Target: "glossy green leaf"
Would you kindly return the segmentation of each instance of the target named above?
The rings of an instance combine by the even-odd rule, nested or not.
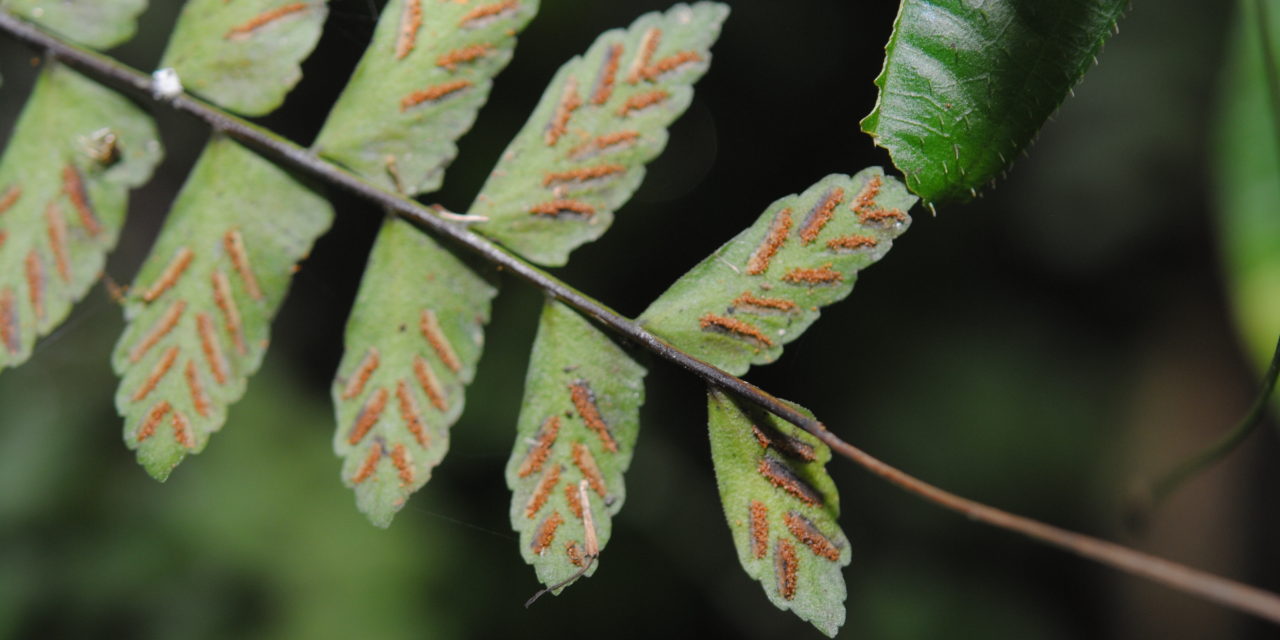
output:
[[[1256,4],[1264,2],[1267,32],[1273,60],[1280,60],[1280,3],[1270,0],[1251,0],[1241,3],[1244,17],[1235,28],[1235,37],[1229,38],[1230,47],[1215,126],[1215,196],[1226,276],[1238,324],[1251,354],[1261,370],[1268,363],[1280,330],[1280,130],[1280,115],[1269,93],[1272,83],[1280,84],[1280,78],[1268,79]]]
[[[520,533],[520,548],[526,562],[534,566],[539,580],[549,587],[566,581],[590,564],[584,575],[592,575],[599,563],[591,563],[587,519],[592,523],[597,556],[611,535],[611,517],[621,509],[625,496],[623,475],[630,463],[639,429],[639,410],[644,400],[644,369],[585,320],[560,303],[548,302],[543,310],[527,376],[515,447],[506,469],[506,482],[513,492],[510,516],[513,528]],[[587,505],[582,503],[580,483],[586,480]]]
[[[0,0],[0,7],[88,47],[106,49],[130,40],[136,32],[136,18],[147,8],[147,0]]]
[[[300,63],[315,47],[327,14],[326,0],[188,0],[180,15],[160,64],[160,68],[174,68],[185,89],[227,109],[251,116],[266,115],[282,104],[285,96],[301,79]]]
[[[242,396],[249,376],[259,368],[268,344],[270,322],[281,303],[294,270],[333,219],[329,204],[281,169],[226,138],[215,138],[205,149],[178,196],[152,250],[137,275],[125,305],[126,327],[113,353],[113,368],[122,378],[116,397],[117,410],[125,417],[124,439],[149,473],[162,481],[188,453],[199,453],[224,422],[228,406]]]
[[[102,273],[106,253],[114,247],[125,216],[128,190],[145,182],[163,154],[153,121],[129,100],[57,63],[43,69],[0,162],[0,369],[22,363],[30,356],[36,339],[57,327]]]
[[[473,227],[532,261],[546,265],[564,265],[572,249],[599,238],[611,224],[614,212],[628,200],[643,179],[645,165],[661,152],[667,140],[666,128],[685,110],[693,98],[692,84],[709,69],[711,47],[729,10],[722,4],[704,2],[691,5],[677,5],[663,14],[653,13],[642,16],[627,30],[613,30],[601,35],[584,56],[576,57],[558,71],[526,125],[508,147],[469,212],[489,219]]]
[[[316,140],[313,150],[388,189],[411,195],[438,190],[446,167],[457,154],[455,140],[470,128],[480,107],[486,102],[493,79],[510,61],[517,34],[537,12],[538,0],[457,3],[434,0],[394,0],[385,7],[371,43]]]
[[[771,204],[757,221],[679,279],[638,318],[641,325],[693,355],[739,376],[753,364],[768,364],[781,355],[783,345],[795,339],[819,317],[819,308],[848,296],[860,270],[879,260],[911,222],[907,212],[916,201],[895,178],[884,176],[881,168],[869,168],[852,177],[836,174],[825,178],[801,194],[785,197]]]
[[[376,525],[386,527],[411,493],[425,484],[448,450],[449,428],[462,412],[466,385],[471,381],[483,347],[483,326],[489,318],[489,303],[497,291],[450,253],[404,221],[389,218],[375,243],[346,331],[345,353],[332,389],[338,425],[334,443],[336,453],[345,459],[342,471],[344,482],[356,492],[357,506]]]
[[[889,151],[895,165],[904,175],[908,186],[928,202],[968,199],[1007,169],[1090,66],[1128,3],[1124,0],[997,0],[977,3],[960,0],[903,0],[886,51],[885,67],[875,81],[881,92],[876,107],[862,122],[862,129]]]
[[[711,448],[719,492],[741,564],[748,575],[760,582],[771,602],[782,610],[789,610],[832,637],[844,622],[846,589],[841,569],[851,562],[850,544],[836,521],[839,513],[837,488],[824,469],[832,454],[826,445],[787,422],[754,407],[742,406],[726,395],[714,389],[709,392],[709,420]]]

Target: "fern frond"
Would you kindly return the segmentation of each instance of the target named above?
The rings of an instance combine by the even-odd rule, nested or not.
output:
[[[504,153],[468,212],[489,219],[473,227],[535,263],[554,266],[564,265],[572,249],[599,238],[610,227],[615,211],[627,201],[643,180],[644,166],[663,150],[667,137],[666,128],[689,106],[693,95],[692,84],[709,69],[711,47],[729,10],[724,4],[702,2],[642,16],[626,30],[613,30],[601,35],[584,56],[576,57],[559,69],[528,122]]]
[[[35,340],[58,326],[101,274],[107,253],[115,246],[125,216],[128,190],[146,181],[163,154],[153,120],[125,98],[59,64],[53,62],[43,69],[0,161],[0,369],[20,364],[30,357]]]
[[[296,266],[331,222],[332,211],[327,201],[309,190],[283,170],[226,138],[217,137],[208,144],[181,191],[156,242],[130,290],[125,307],[127,325],[114,351],[112,365],[122,379],[115,399],[118,412],[125,417],[124,438],[148,472],[162,482],[187,454],[200,452],[225,420],[227,407],[243,395],[248,377],[259,368],[268,344],[270,322],[281,303]]]
[[[489,319],[489,301],[497,291],[463,263],[405,221],[388,218],[379,235],[347,325],[345,353],[332,389],[338,425],[334,441],[335,451],[344,458],[343,481],[356,492],[357,506],[375,525],[386,527],[411,493],[424,485],[449,448],[449,429],[462,412],[466,385],[472,380],[483,346],[483,326]]]
[[[534,566],[538,579],[549,587],[560,585],[578,575],[592,575],[598,565],[597,557],[611,536],[611,517],[621,509],[625,495],[623,475],[631,460],[639,428],[639,410],[644,400],[643,369],[601,332],[564,305],[549,301],[543,309],[528,371],[515,446],[506,469],[506,482],[513,492],[510,515],[513,528],[520,533],[520,550],[526,561]],[[579,485],[586,481],[588,502],[583,504]]]
[[[882,258],[911,222],[907,212],[916,201],[896,179],[884,175],[880,168],[869,168],[853,176],[830,175],[800,194],[786,197],[771,204],[757,221],[675,282],[637,319],[643,326],[695,356],[738,376],[746,372],[752,364],[768,364],[781,355],[783,345],[799,337],[819,316],[819,308],[841,300],[851,292],[859,271]]]
[[[771,602],[782,610],[790,610],[833,638],[844,621],[846,588],[841,571],[851,560],[850,544],[838,524],[838,492],[824,467],[832,455],[828,447],[809,434],[766,412],[743,406],[719,390],[709,390],[709,417],[711,448],[719,492],[743,569],[761,584]]]
[[[0,0],[0,9],[9,11],[25,19],[41,25],[71,40],[95,49],[107,49],[130,40],[135,35],[137,26],[136,19],[147,7],[147,0],[60,0],[54,3],[47,0]]]
[[[316,47],[328,10],[325,0],[187,0],[159,66],[176,70],[185,89],[227,109],[251,116],[266,115],[282,104],[285,96],[301,78],[300,62]]]
[[[384,188],[411,196],[439,189],[444,170],[457,154],[455,140],[470,128],[480,107],[486,102],[493,78],[510,62],[517,35],[538,11],[538,0],[503,1],[488,3],[442,3],[432,0],[394,0],[385,7],[371,43],[312,146],[317,153],[347,167]]]

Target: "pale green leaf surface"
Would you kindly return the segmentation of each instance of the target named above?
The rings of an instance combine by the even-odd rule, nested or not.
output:
[[[1271,101],[1263,45],[1254,11],[1254,2],[1265,2],[1273,57],[1280,61],[1280,3],[1270,0],[1240,3],[1248,19],[1239,21],[1231,38],[1215,126],[1215,198],[1227,280],[1237,322],[1250,353],[1260,370],[1267,366],[1280,331],[1280,137],[1275,104]]]
[[[332,388],[337,417],[334,451],[344,459],[342,478],[355,491],[358,508],[377,526],[387,527],[412,492],[423,486],[448,449],[449,429],[462,412],[466,386],[472,379],[483,348],[483,331],[496,290],[461,261],[405,221],[392,218],[385,223],[374,246],[346,330],[345,353]]]
[[[508,147],[468,212],[490,219],[473,227],[535,263],[554,266],[565,264],[572,249],[599,238],[611,224],[615,211],[628,200],[644,178],[644,165],[656,157],[665,146],[668,126],[686,109],[693,97],[692,84],[706,72],[710,63],[710,49],[729,10],[722,4],[704,2],[643,15],[629,29],[604,32],[584,56],[575,57],[558,71],[526,125]]]
[[[587,479],[589,509],[599,550],[610,540],[612,516],[621,509],[625,496],[623,475],[631,460],[639,428],[639,410],[644,400],[644,369],[591,324],[560,303],[548,302],[544,308],[532,353],[518,425],[516,443],[506,469],[507,484],[513,491],[510,516],[513,528],[520,534],[520,550],[526,561],[534,566],[538,579],[548,587],[569,579],[588,562],[585,516],[579,495],[579,482]],[[599,565],[597,561],[584,575],[591,575]]]
[[[837,522],[839,511],[837,489],[824,468],[832,455],[828,447],[793,425],[757,408],[739,405],[732,398],[713,388],[709,393],[709,420],[711,451],[720,495],[741,565],[750,576],[760,582],[771,602],[782,610],[790,610],[829,636],[834,636],[845,619],[844,601],[847,589],[840,569],[851,562],[850,544]]]
[[[384,188],[410,195],[438,190],[446,167],[457,154],[455,140],[472,127],[478,110],[487,99],[493,79],[510,61],[518,33],[538,11],[538,0],[457,3],[434,0],[394,0],[385,6],[371,43],[325,123],[313,147],[318,154],[343,165]]]
[[[137,27],[136,19],[146,8],[148,0],[0,0],[0,7],[24,18],[37,23],[80,44],[97,49],[105,49],[126,42],[134,36]]]
[[[907,212],[916,201],[899,182],[874,166],[851,177],[837,174],[826,177],[801,194],[785,197],[771,204],[758,220],[674,283],[637,319],[644,327],[695,356],[738,376],[746,372],[752,364],[766,364],[779,358],[784,344],[795,339],[819,317],[819,309],[849,295],[859,271],[880,259],[911,222]],[[821,225],[826,204],[831,216]]]
[[[1128,0],[996,0],[976,3],[965,0],[903,0],[886,51],[885,66],[875,82],[880,89],[878,103],[860,125],[889,153],[911,189],[929,202],[968,199],[1007,169],[1090,66],[1127,5]]]
[[[211,140],[192,170],[129,293],[124,309],[127,325],[115,349],[112,363],[122,380],[116,395],[117,410],[125,417],[124,440],[150,474],[162,481],[188,453],[199,453],[224,422],[228,406],[243,396],[248,377],[259,368],[268,344],[270,322],[283,299],[294,269],[333,220],[331,206],[280,168],[224,137]]]
[[[185,89],[227,109],[252,117],[267,114],[282,104],[285,96],[301,78],[300,63],[317,44],[327,12],[326,0],[188,0],[181,13],[159,67],[175,69]]]
[[[126,212],[128,190],[146,181],[163,153],[152,119],[127,99],[61,65],[51,64],[42,71],[0,161],[0,370],[26,361],[37,338],[55,329],[101,274],[107,252],[115,246]]]

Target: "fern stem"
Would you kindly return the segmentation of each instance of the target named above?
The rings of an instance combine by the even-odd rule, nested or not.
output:
[[[465,226],[441,217],[432,209],[368,183],[340,167],[324,161],[303,148],[271,132],[183,93],[170,99],[153,95],[151,78],[108,57],[65,42],[0,9],[0,30],[95,78],[142,95],[200,119],[215,129],[290,167],[340,187],[396,213],[417,226],[447,238],[522,279],[664,359],[685,368],[708,383],[755,404],[818,437],[833,450],[881,478],[929,502],[998,528],[1020,533],[1032,539],[1213,602],[1280,623],[1280,596],[1275,594],[1112,543],[1026,518],[953,494],[899,470],[839,438],[818,421],[802,415],[762,389],[682,351],[567,284],[469,231]]]
[[[1276,386],[1277,378],[1280,374],[1280,340],[1278,340],[1269,368],[1264,375],[1261,389],[1248,413],[1236,426],[1206,448],[1172,468],[1151,485],[1146,507],[1153,510],[1170,494],[1190,478],[1215,464],[1232,451],[1262,424],[1267,413],[1270,397]]]

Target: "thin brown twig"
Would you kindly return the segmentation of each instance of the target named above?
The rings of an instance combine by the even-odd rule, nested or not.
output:
[[[522,279],[660,357],[686,369],[711,384],[760,407],[817,436],[833,450],[881,478],[929,502],[976,520],[1085,557],[1122,571],[1147,578],[1171,588],[1280,624],[1280,596],[1275,594],[1112,543],[1015,515],[942,490],[883,462],[834,435],[820,422],[803,415],[767,392],[702,360],[692,357],[600,303],[460,225],[441,218],[428,207],[368,183],[344,169],[275,134],[192,97],[182,94],[164,101],[177,111],[193,115],[217,130],[290,167],[347,190],[449,240]],[[0,9],[0,30],[27,44],[46,51],[68,65],[152,101],[150,77],[115,60],[67,43]]]

